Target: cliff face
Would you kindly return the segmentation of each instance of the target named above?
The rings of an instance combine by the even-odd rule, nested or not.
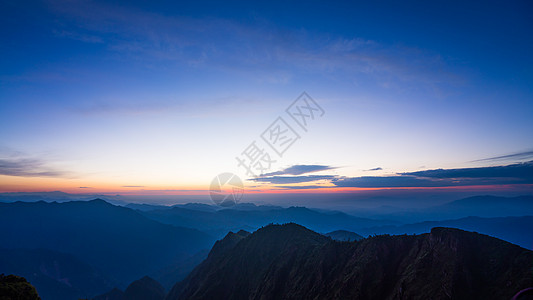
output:
[[[13,299],[26,300],[41,300],[35,288],[23,277],[12,275],[8,275],[0,274],[0,300],[9,300]]]
[[[163,300],[166,293],[162,285],[150,277],[146,276],[142,278],[131,283],[127,288],[124,293],[123,298],[125,300]]]
[[[338,242],[295,224],[267,226],[250,235],[231,236],[217,243],[207,259],[200,265],[182,282],[175,285],[166,299],[368,299],[509,299],[519,290],[533,285],[532,270],[533,255],[530,251],[509,243],[487,236],[451,228],[435,228],[428,234],[405,236],[376,236],[356,242]]]

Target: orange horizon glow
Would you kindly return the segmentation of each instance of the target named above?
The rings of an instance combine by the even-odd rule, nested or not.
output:
[[[114,182],[85,181],[74,179],[67,180],[58,178],[24,177],[17,177],[0,175],[0,192],[4,193],[29,192],[45,192],[60,191],[72,194],[94,194],[113,195],[117,194],[124,195],[143,195],[147,196],[152,195],[209,195],[209,185],[186,185],[180,186],[158,185],[144,185],[140,184],[136,185]],[[345,193],[369,191],[404,190],[419,190],[434,191],[445,190],[492,191],[511,190],[518,187],[525,188],[533,188],[533,184],[488,185],[455,186],[439,187],[382,187],[372,188],[350,187],[337,187],[333,185],[328,185],[321,188],[289,188],[306,185],[288,185],[284,188],[279,185],[271,185],[263,184],[259,186],[247,187],[245,183],[244,192],[248,194],[300,194],[311,193],[316,194],[339,193]]]

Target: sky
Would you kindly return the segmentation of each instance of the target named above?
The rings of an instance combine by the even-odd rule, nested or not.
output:
[[[287,1],[50,1],[1,1],[0,7],[0,192],[38,192],[43,191],[135,195],[207,195],[212,181],[218,174],[231,172],[242,179],[246,194],[311,192],[324,193],[396,189],[441,190],[446,188],[532,194],[533,124],[533,4],[527,1],[468,3],[461,1],[400,2],[394,1],[365,2]]]

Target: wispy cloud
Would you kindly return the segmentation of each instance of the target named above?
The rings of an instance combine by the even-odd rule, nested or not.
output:
[[[286,185],[279,185],[274,187],[279,189],[298,190],[302,190],[317,189],[321,189],[334,188],[334,186],[316,185],[295,186]]]
[[[427,170],[414,172],[400,173],[396,176],[377,176],[347,177],[335,178],[330,181],[335,185],[341,187],[380,188],[415,187],[437,187],[460,186],[487,185],[520,184],[533,184],[533,162],[522,163],[503,166],[453,169],[441,169]]]
[[[250,181],[269,183],[276,184],[292,184],[299,183],[316,181],[321,180],[330,180],[334,178],[334,175],[309,175],[305,176],[273,176],[259,177],[248,179]]]
[[[303,174],[316,172],[334,169],[336,169],[336,167],[329,166],[325,165],[294,165],[292,166],[279,171],[268,173],[263,175],[264,177],[280,175],[301,175]]]
[[[30,177],[63,177],[67,176],[67,172],[65,172],[53,169],[47,166],[45,161],[37,159],[31,158],[5,158],[0,160],[0,174],[3,175],[13,176]]]
[[[291,186],[291,184],[303,183],[317,181],[321,180],[331,184],[336,187],[373,188],[430,187],[441,187],[464,186],[487,185],[524,184],[533,184],[533,161],[529,162],[501,166],[472,168],[450,169],[436,169],[413,172],[399,173],[393,176],[372,176],[346,177],[334,175],[279,176],[286,175],[300,174],[331,169],[329,166],[317,165],[296,165],[277,172],[270,173],[256,178],[248,179],[251,181],[274,184],[276,188],[299,189],[326,188],[332,186],[312,184],[307,186]],[[383,168],[374,168],[366,171],[377,171]]]
[[[331,181],[333,184],[339,187],[347,187],[370,188],[387,188],[410,187],[439,187],[446,186],[447,183],[436,180],[423,179],[412,176],[364,176],[360,177],[350,177],[336,178]]]
[[[121,187],[128,188],[142,188],[146,186],[138,185],[124,185]]]
[[[53,9],[64,22],[59,23],[66,27],[55,30],[60,36],[93,43],[102,41],[111,52],[118,52],[124,57],[130,57],[151,65],[156,61],[163,62],[166,68],[169,61],[183,63],[188,66],[216,68],[241,73],[252,74],[257,80],[285,84],[300,72],[322,74],[340,71],[352,77],[363,74],[377,81],[380,86],[401,87],[412,80],[418,88],[427,84],[430,89],[443,82],[447,84],[459,82],[457,75],[446,72],[446,64],[439,55],[425,52],[420,49],[386,45],[358,37],[353,38],[313,35],[303,30],[282,29],[273,24],[266,22],[259,26],[244,25],[232,20],[217,18],[195,18],[170,16],[153,12],[145,12],[115,5],[84,1],[66,5],[60,1],[49,1]]]
[[[233,113],[237,115],[233,108],[252,105],[264,108],[265,104],[260,101],[241,97],[216,97],[204,99],[200,101],[185,101],[185,99],[174,98],[171,100],[165,96],[160,99],[155,100],[151,97],[140,96],[134,99],[111,96],[88,102],[79,103],[75,103],[67,109],[71,112],[84,115],[128,115],[132,116],[170,114],[177,116],[198,117],[204,117],[219,116],[221,110],[229,115]]]
[[[497,161],[508,160],[529,160],[533,159],[533,151],[524,151],[526,152],[521,152],[505,155],[487,158],[471,161],[474,162]]]
[[[363,171],[377,171],[384,170],[380,167],[378,167],[374,168],[365,170]]]
[[[477,178],[513,178],[525,180],[528,179],[533,181],[533,161],[528,162],[501,166],[453,169],[439,169],[420,171],[415,172],[401,173],[401,175],[408,175],[427,178],[448,179]]]
[[[56,37],[60,37],[72,39],[80,41],[87,43],[103,43],[103,41],[101,37],[92,35],[85,34],[77,32],[62,30],[60,31],[56,30],[53,32]]]

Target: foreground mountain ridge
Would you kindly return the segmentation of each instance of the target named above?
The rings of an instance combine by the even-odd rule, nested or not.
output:
[[[0,234],[1,246],[0,273],[13,274],[25,277],[35,286],[43,299],[70,299],[93,296],[117,287],[123,291],[132,280],[148,275],[163,285],[167,291],[189,274],[192,269],[208,256],[209,249],[215,239],[198,230],[164,224],[147,217],[142,211],[114,205],[100,199],[90,201],[52,202],[24,202],[0,203],[0,224],[7,229]],[[194,222],[203,222],[203,227],[212,225],[219,231],[229,232],[223,228],[235,228],[235,232],[216,244],[209,255],[226,252],[251,234],[241,229],[252,231],[268,223],[304,222],[305,228],[314,223],[313,230],[323,233],[329,227],[339,229],[326,234],[334,240],[356,240],[371,234],[419,234],[428,232],[434,227],[450,227],[479,232],[500,238],[529,249],[533,248],[531,236],[527,229],[532,227],[533,216],[494,218],[469,217],[462,219],[360,228],[360,226],[376,220],[356,218],[334,212],[322,212],[301,207],[255,207],[251,205],[240,205],[239,209],[222,209],[216,213],[208,205],[188,204],[167,209],[176,221],[185,220],[178,216],[195,217],[198,210],[203,217]],[[480,205],[484,197],[460,200]],[[353,232],[343,230],[350,224],[359,230]],[[494,198],[492,202],[498,203],[501,199]],[[193,225],[186,222],[180,225]]]
[[[427,234],[395,236],[384,235],[371,237],[357,242],[338,242],[298,225],[292,224],[266,226],[249,235],[232,233],[217,243],[205,261],[201,264],[183,281],[175,285],[167,296],[166,300],[181,299],[451,299],[509,299],[518,291],[533,285],[531,270],[533,252],[501,240],[480,234],[449,228],[434,228]]]

